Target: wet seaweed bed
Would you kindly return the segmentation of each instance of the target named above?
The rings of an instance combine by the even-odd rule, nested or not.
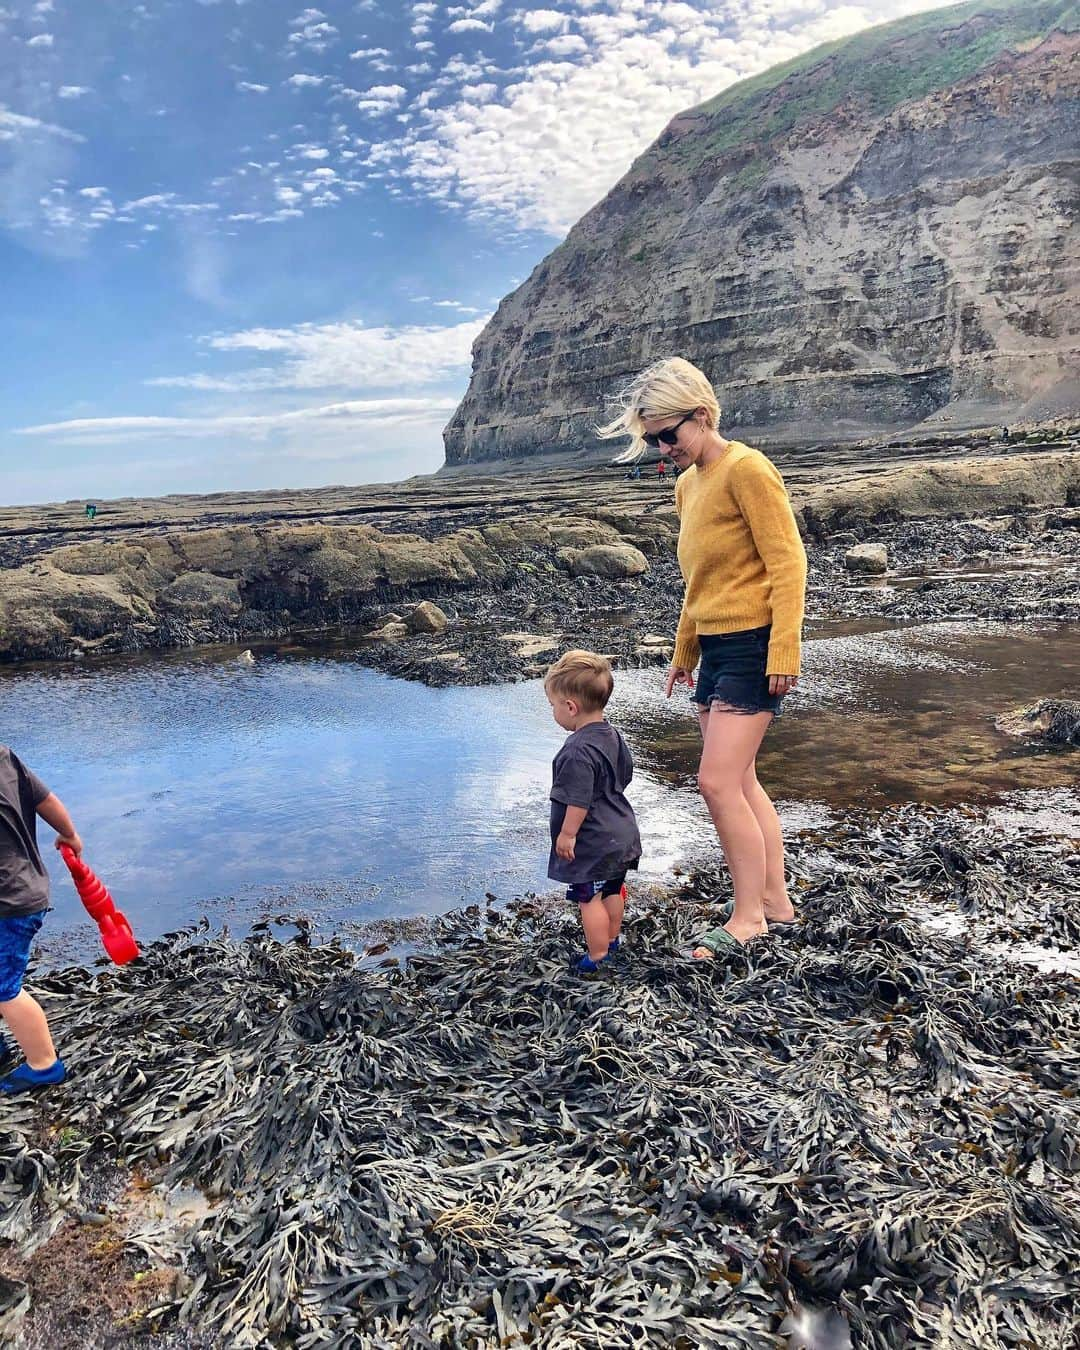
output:
[[[674,895],[633,904],[626,953],[604,979],[577,981],[565,969],[578,941],[573,914],[530,898],[504,910],[480,905],[430,922],[428,952],[396,959],[261,931],[242,941],[190,931],[167,936],[127,969],[57,971],[38,982],[74,1076],[47,1100],[12,1105],[0,1143],[0,1234],[24,1244],[39,1240],[82,1206],[87,1178],[119,1161],[169,1186],[201,1187],[208,1204],[187,1230],[162,1221],[131,1225],[126,1246],[146,1263],[185,1267],[185,1282],[141,1319],[143,1332],[230,1346],[862,1346],[1069,1347],[1080,1324],[1080,1108],[1080,1006],[1073,976],[993,954],[997,942],[1075,945],[1080,858],[1075,839],[1002,828],[992,814],[907,808],[853,817],[792,840],[791,862],[802,922],[720,962],[695,964],[680,953],[725,896],[720,876],[699,871]],[[960,935],[929,931],[919,913],[953,917]]]

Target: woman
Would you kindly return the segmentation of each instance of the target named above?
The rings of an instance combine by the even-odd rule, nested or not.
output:
[[[805,553],[782,478],[764,454],[719,433],[720,409],[714,390],[703,372],[681,357],[658,361],[636,377],[622,393],[620,416],[598,431],[603,437],[629,433],[633,442],[621,459],[630,460],[660,446],[680,473],[674,489],[680,522],[678,557],[686,588],[666,690],[669,698],[677,685],[686,685],[697,708],[704,743],[697,777],[733,878],[734,902],[727,923],[702,937],[693,956],[709,960],[723,947],[740,945],[767,931],[768,922],[790,922],[795,915],[787,893],[781,828],[775,808],[757,779],[755,761],[764,734],[799,677],[806,571]]]

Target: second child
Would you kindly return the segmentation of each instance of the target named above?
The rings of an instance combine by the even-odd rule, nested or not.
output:
[[[39,1089],[65,1081],[65,1064],[57,1055],[43,1009],[22,986],[31,948],[49,905],[49,879],[37,844],[36,821],[39,816],[57,832],[56,847],[67,844],[78,857],[83,845],[63,804],[7,746],[0,745],[0,1017],[10,1030],[24,1059],[0,1081],[0,1094],[9,1095]],[[16,1059],[15,1051],[0,1038],[0,1070]]]
[[[567,884],[567,898],[578,905],[588,952],[574,963],[576,973],[592,974],[618,950],[624,909],[626,872],[639,866],[641,844],[636,818],[624,792],[633,775],[633,758],[622,734],[607,721],[604,712],[614,685],[610,662],[596,653],[573,649],[564,654],[548,671],[543,685],[557,725],[570,733],[553,762],[550,826],[552,845],[549,857],[548,878]]]

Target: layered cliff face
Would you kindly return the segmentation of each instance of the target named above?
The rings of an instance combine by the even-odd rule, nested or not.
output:
[[[657,356],[681,354],[701,365],[720,391],[726,430],[772,444],[909,427],[924,421],[961,427],[1080,410],[1080,229],[1080,10],[1068,0],[981,0],[865,32],[737,86],[675,120],[601,203],[500,307],[474,346],[472,383],[444,434],[448,464],[613,446],[596,440],[594,427],[621,381]]]

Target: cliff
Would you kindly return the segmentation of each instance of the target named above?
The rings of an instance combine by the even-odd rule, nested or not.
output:
[[[448,465],[568,450],[612,450],[593,435],[606,400],[625,377],[659,355],[683,354],[701,365],[719,387],[726,428],[772,445],[942,423],[957,427],[1076,413],[1080,346],[1076,323],[1080,246],[1075,224],[1080,187],[1080,8],[1066,0],[978,0],[863,32],[747,81],[675,119],[614,188],[503,303],[474,346],[471,386],[444,433]]]

